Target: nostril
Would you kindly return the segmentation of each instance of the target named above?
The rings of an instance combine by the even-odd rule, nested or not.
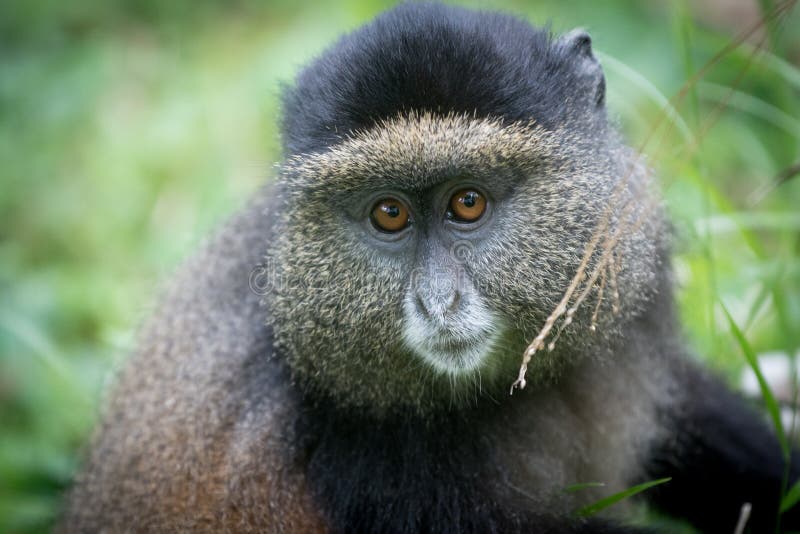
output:
[[[456,311],[460,303],[461,297],[460,292],[456,290],[452,294],[450,303],[447,307],[447,312],[452,313]]]
[[[456,312],[460,305],[462,296],[459,291],[455,291],[446,296],[442,295],[439,299],[432,301],[426,300],[420,293],[415,294],[414,301],[415,308],[419,314],[427,319],[430,319],[435,316],[443,317]]]
[[[419,294],[415,294],[415,305],[418,312],[424,317],[429,318],[430,314],[426,306],[424,301]]]

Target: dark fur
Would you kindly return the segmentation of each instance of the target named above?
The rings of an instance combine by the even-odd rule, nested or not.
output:
[[[655,488],[648,496],[653,504],[674,515],[688,519],[704,532],[730,533],[734,531],[742,503],[752,503],[752,513],[748,524],[750,533],[775,532],[780,496],[781,481],[786,468],[777,438],[773,436],[765,421],[755,413],[754,409],[715,380],[701,373],[694,372],[683,375],[687,404],[673,407],[662,415],[667,426],[674,429],[674,434],[654,447],[646,471],[650,478],[673,477],[669,484]],[[795,531],[800,523],[800,509],[794,508],[781,518],[784,527]],[[794,453],[787,480],[794,481],[800,478],[800,458]]]
[[[377,17],[372,23],[344,37],[298,76],[297,86],[287,91],[284,100],[284,145],[288,154],[320,151],[340,140],[345,134],[371,126],[377,121],[395,116],[401,111],[461,112],[480,117],[501,117],[509,122],[534,120],[550,129],[570,122],[594,132],[597,125],[593,115],[603,101],[604,83],[600,68],[590,51],[590,39],[585,35],[565,46],[554,46],[549,31],[533,29],[528,23],[507,15],[489,12],[475,12],[438,5],[408,3]],[[596,90],[586,94],[587,77]],[[587,113],[577,114],[581,107]]]
[[[488,402],[469,410],[426,418],[408,417],[378,419],[352,411],[343,414],[329,401],[308,408],[301,420],[298,435],[305,436],[307,475],[313,482],[312,491],[334,532],[375,533],[381,532],[494,533],[620,533],[640,530],[617,525],[603,519],[584,519],[559,517],[533,507],[529,499],[509,485],[510,474],[504,468],[493,439],[484,434],[496,421],[498,410],[510,411],[509,407]]]
[[[656,507],[685,518],[706,531],[731,532],[742,502],[754,503],[753,532],[764,532],[774,521],[783,466],[776,440],[764,423],[735,396],[689,364],[675,324],[664,231],[657,215],[639,238],[628,240],[620,290],[625,310],[592,338],[586,332],[586,318],[579,313],[555,352],[540,357],[558,372],[510,398],[506,392],[525,342],[535,333],[522,331],[523,345],[510,350],[500,385],[490,383],[473,402],[414,404],[387,409],[376,396],[394,379],[393,394],[422,391],[395,374],[376,384],[365,373],[381,373],[406,354],[390,354],[373,369],[337,362],[345,376],[336,376],[326,364],[326,335],[349,336],[343,355],[366,335],[335,322],[363,304],[356,279],[351,300],[325,310],[318,295],[291,293],[267,296],[264,307],[247,283],[252,270],[281,243],[284,264],[302,257],[320,269],[300,269],[300,276],[337,268],[344,285],[365,264],[346,260],[347,238],[312,220],[288,233],[286,214],[307,219],[296,199],[307,200],[286,180],[265,189],[182,272],[141,334],[138,351],[121,374],[65,513],[61,530],[76,532],[116,531],[549,532],[640,532],[613,517],[577,519],[569,511],[604,494],[587,490],[589,498],[559,493],[553,504],[547,467],[568,477],[597,473],[591,463],[608,459],[621,473],[611,473],[617,486],[669,475],[674,480],[644,494]],[[545,315],[575,268],[572,249],[587,239],[625,153],[606,124],[603,77],[586,35],[578,31],[559,40],[512,17],[434,5],[408,4],[389,12],[340,41],[302,72],[285,97],[284,142],[287,156],[326,152],[366,129],[378,129],[403,112],[462,113],[543,127],[529,132],[536,142],[558,137],[535,167],[543,196],[562,204],[537,214],[550,252],[541,264],[532,257],[543,249],[516,247],[531,257],[501,256],[502,246],[475,268],[484,272],[520,270],[543,297],[538,310],[513,286],[494,303],[503,312],[533,320]],[[294,346],[312,337],[322,341],[322,349],[289,356]],[[304,304],[314,314],[301,324],[292,323],[289,311]],[[784,516],[784,527],[800,528],[797,512]],[[501,143],[497,159],[520,155]],[[370,397],[352,394],[370,380]],[[383,160],[382,180],[394,176],[388,163]],[[587,176],[606,181],[605,188],[591,186]],[[328,178],[314,171],[304,184]],[[533,187],[521,175],[514,188]],[[324,170],[325,159],[304,169]],[[340,175],[344,188],[358,184]],[[276,341],[283,328],[285,346]],[[371,320],[376,329],[390,327]]]

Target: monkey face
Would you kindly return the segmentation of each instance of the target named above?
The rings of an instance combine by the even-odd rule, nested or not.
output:
[[[480,186],[472,185],[467,177],[458,176],[439,185],[419,196],[416,203],[418,216],[410,223],[417,226],[413,252],[413,268],[404,291],[402,333],[405,346],[436,372],[457,376],[470,373],[480,368],[493,349],[502,330],[502,322],[499,316],[488,307],[483,296],[476,286],[467,265],[474,250],[475,243],[482,239],[493,218],[493,200]]]
[[[512,378],[526,341],[558,302],[580,262],[589,231],[599,217],[615,183],[607,177],[617,172],[613,158],[590,153],[598,147],[567,133],[547,131],[533,124],[515,125],[457,115],[408,114],[352,136],[324,152],[291,158],[284,167],[280,186],[287,203],[277,245],[268,254],[278,272],[275,294],[267,296],[277,343],[302,381],[346,401],[376,409],[385,406],[424,406],[438,402],[472,398],[476,388],[490,389],[497,378]]]

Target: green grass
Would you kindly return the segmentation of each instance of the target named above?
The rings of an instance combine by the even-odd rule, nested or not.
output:
[[[97,416],[102,390],[109,374],[131,349],[133,331],[148,311],[162,281],[215,225],[242,203],[261,181],[269,178],[280,153],[277,127],[280,84],[341,32],[355,27],[386,7],[390,2],[261,2],[241,0],[230,7],[211,1],[71,2],[8,0],[0,4],[0,533],[46,531],[58,510],[60,495],[75,470],[78,454]],[[797,351],[800,340],[800,179],[790,179],[770,190],[771,180],[800,159],[800,22],[797,12],[768,24],[769,51],[752,56],[756,41],[749,41],[720,60],[680,103],[672,98],[688,78],[731,41],[736,31],[693,12],[689,3],[674,6],[620,1],[536,4],[508,0],[496,4],[540,24],[551,20],[556,32],[579,26],[588,27],[606,68],[611,111],[635,147],[647,139],[665,108],[671,116],[644,149],[662,177],[664,195],[675,223],[679,301],[687,338],[711,367],[733,379],[748,362],[740,349]],[[731,333],[723,302],[746,344]]]

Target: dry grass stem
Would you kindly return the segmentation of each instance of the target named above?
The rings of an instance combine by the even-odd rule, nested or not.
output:
[[[603,271],[601,275],[600,283],[598,291],[598,299],[594,310],[591,318],[590,329],[593,333],[597,328],[597,320],[601,304],[603,300],[604,290],[606,282],[606,271]]]
[[[652,200],[644,206],[633,222],[626,222],[626,216],[621,218],[617,230],[612,237],[604,242],[603,252],[583,290],[572,306],[567,308],[575,292],[586,278],[586,271],[602,237],[606,235],[614,211],[619,200],[619,193],[628,186],[636,165],[642,162],[644,151],[668,115],[665,109],[638,151],[639,155],[626,174],[618,183],[594,234],[588,243],[576,273],[558,305],[547,318],[541,330],[525,350],[517,379],[511,385],[510,394],[517,388],[523,389],[526,385],[525,377],[528,365],[536,352],[543,349],[545,340],[560,317],[567,314],[554,339],[547,347],[552,350],[565,327],[572,323],[573,315],[593,287],[598,277],[602,277],[596,308],[589,327],[596,331],[597,318],[607,277],[613,301],[612,311],[617,314],[620,310],[620,300],[616,275],[622,270],[621,261],[616,261],[613,256],[615,248],[624,232],[634,233],[640,228],[657,204]],[[675,110],[681,105],[693,86],[709,72],[712,67],[770,21],[793,7],[797,0],[787,0],[774,7],[772,11],[718,52],[685,83],[670,103]],[[719,118],[719,114],[712,113],[701,129],[700,134],[689,148],[689,152],[693,152],[699,148],[702,139]],[[656,160],[660,159],[665,149],[660,142]],[[751,55],[751,60],[763,45],[763,38]],[[731,95],[743,78],[741,74],[731,90]],[[668,123],[664,137],[674,125]],[[723,102],[718,108],[726,106]]]
[[[621,264],[616,264],[613,251],[609,256],[607,268],[609,273],[609,282],[612,298],[612,310],[615,315],[620,312],[620,300],[617,281],[617,275],[621,268]]]
[[[567,306],[573,294],[585,278],[585,274],[596,248],[611,222],[613,208],[616,200],[620,197],[624,185],[621,180],[615,187],[611,196],[612,200],[608,205],[600,219],[597,229],[588,243],[576,273],[558,305],[548,317],[539,333],[529,345],[524,353],[517,380],[511,385],[510,394],[517,388],[522,389],[526,386],[525,375],[527,371],[527,367],[535,353],[544,348],[544,342],[558,319],[567,312]]]
[[[617,300],[614,305],[614,313],[619,311],[619,296],[616,284],[616,269],[612,257],[615,249],[622,237],[637,232],[657,204],[653,201],[646,203],[633,220],[629,217],[635,205],[628,199],[623,205],[619,223],[613,234],[609,237],[608,232],[614,210],[620,200],[619,194],[627,184],[635,168],[632,164],[630,169],[618,184],[592,238],[586,248],[581,262],[567,290],[556,308],[548,317],[538,334],[525,350],[517,379],[511,385],[510,394],[517,388],[522,389],[527,385],[525,377],[529,363],[535,354],[545,347],[545,341],[560,317],[567,314],[561,330],[572,322],[573,315],[591,291],[601,274],[609,273],[609,285],[613,284],[612,292]],[[583,289],[572,306],[566,308],[572,297],[587,277],[586,273],[599,243],[605,237],[602,252]],[[550,349],[554,348],[555,340],[548,345]]]
[[[752,510],[752,503],[746,502],[741,506],[740,513],[734,532],[734,534],[743,534],[749,520]]]
[[[614,234],[606,239],[601,256],[591,274],[583,290],[575,301],[572,308],[573,312],[582,304],[594,287],[595,283],[599,277],[607,272],[609,273],[609,284],[611,287],[612,295],[616,295],[616,300],[612,306],[612,309],[615,314],[619,312],[619,297],[616,285],[616,275],[614,267],[614,251],[620,239],[628,230],[632,233],[638,230],[640,221],[645,221],[644,212],[649,210],[643,210],[630,226],[633,228],[628,228],[626,222],[632,210],[633,204],[629,203],[625,205],[619,225]]]

